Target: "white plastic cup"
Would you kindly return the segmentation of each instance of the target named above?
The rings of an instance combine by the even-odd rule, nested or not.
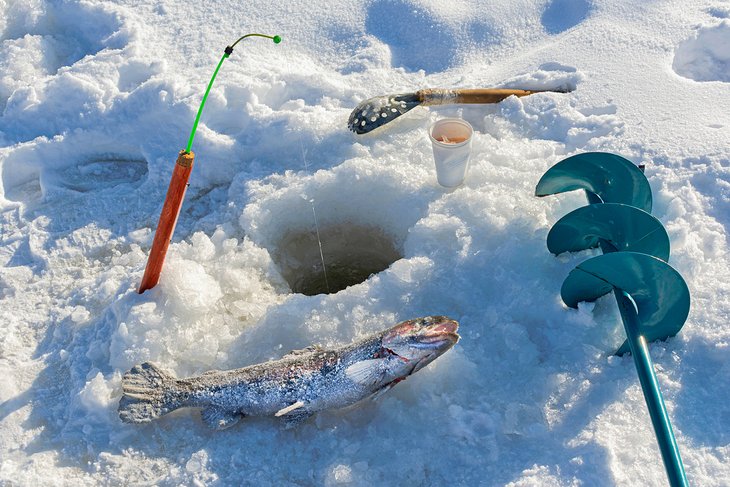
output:
[[[445,187],[452,188],[461,185],[465,178],[470,157],[473,129],[469,123],[461,119],[455,118],[440,119],[432,125],[429,132],[433,150],[438,183]]]

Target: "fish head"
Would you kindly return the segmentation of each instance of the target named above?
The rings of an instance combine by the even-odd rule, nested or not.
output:
[[[402,377],[413,374],[433,361],[455,345],[460,338],[457,332],[459,325],[456,321],[444,316],[429,316],[405,321],[398,324],[384,333],[381,342],[381,353],[385,356],[391,356],[391,362],[402,365],[403,372]]]
[[[364,349],[358,346],[352,356],[353,360],[345,369],[346,376],[355,383],[371,392],[386,391],[391,387],[424,367],[440,356],[456,344],[459,339],[457,322],[444,316],[430,316],[402,322],[374,337],[367,340],[376,340]],[[372,355],[362,356],[363,350]]]

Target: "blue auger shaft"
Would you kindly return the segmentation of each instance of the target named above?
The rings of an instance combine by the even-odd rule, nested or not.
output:
[[[674,487],[684,487],[689,486],[685,473],[680,454],[655,373],[653,365],[645,338],[639,332],[636,310],[632,301],[627,293],[615,287],[614,292],[627,336],[628,342],[651,419],[670,485]]]
[[[622,319],[631,352],[658,443],[669,482],[672,487],[689,487],[679,450],[659,386],[645,338],[640,333],[637,313],[633,301],[626,292],[614,286],[614,294]],[[612,245],[603,239],[599,239],[599,245],[604,254],[617,251]],[[590,204],[602,203],[601,199],[590,192],[586,192]]]

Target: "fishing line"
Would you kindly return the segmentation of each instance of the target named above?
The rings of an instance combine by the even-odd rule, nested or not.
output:
[[[329,284],[323,252],[322,244],[318,222],[314,203],[314,199],[309,200],[311,205],[315,224],[317,238],[319,247],[319,251],[322,264],[323,268],[323,272],[325,283],[327,289],[327,293],[330,294],[331,292]],[[308,164],[306,157],[301,133],[299,134],[300,148],[302,157],[306,172],[309,173],[309,169]]]

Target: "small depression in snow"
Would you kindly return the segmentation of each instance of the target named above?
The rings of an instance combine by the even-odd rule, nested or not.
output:
[[[322,294],[333,294],[353,285],[366,281],[370,276],[386,269],[394,262],[402,258],[402,254],[391,237],[377,227],[342,223],[325,226],[319,229],[319,239],[316,230],[296,231],[285,234],[272,256],[279,267],[281,273],[293,292],[311,296]]]
[[[730,82],[730,20],[723,20],[719,25],[700,28],[695,36],[680,43],[675,52],[673,63],[673,69],[679,75],[686,78],[701,82],[713,81]]]

